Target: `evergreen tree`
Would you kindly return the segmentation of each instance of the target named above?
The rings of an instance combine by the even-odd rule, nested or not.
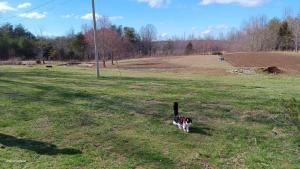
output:
[[[185,53],[186,55],[190,55],[193,54],[194,50],[193,45],[191,42],[189,42],[186,47],[185,49]]]
[[[267,25],[266,30],[267,28],[266,35],[266,42],[265,47],[266,45],[267,50],[276,50],[278,47],[279,41],[278,43],[279,37],[279,30],[281,26],[281,21],[279,19],[275,18],[271,19]]]
[[[294,44],[293,39],[293,33],[290,29],[287,21],[284,21],[281,25],[279,29],[278,36],[278,44],[277,49],[284,50],[289,50],[293,49]]]
[[[73,39],[71,43],[71,48],[74,53],[75,53],[75,57],[77,57],[74,59],[83,59],[84,57],[84,55],[88,46],[88,45],[83,34],[81,33],[80,33],[76,35]]]

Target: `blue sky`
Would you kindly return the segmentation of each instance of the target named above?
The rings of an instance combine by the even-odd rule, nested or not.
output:
[[[246,20],[250,17],[265,14],[269,19],[275,17],[282,18],[285,9],[288,9],[292,14],[296,14],[300,12],[300,0],[95,0],[96,4],[96,11],[99,17],[103,15],[109,17],[113,24],[124,25],[133,27],[139,30],[141,26],[148,24],[153,24],[157,29],[160,36],[164,37],[181,36],[193,33],[197,36],[203,36],[211,34],[216,34],[221,31],[225,32],[233,28],[237,28]],[[72,29],[76,32],[80,31],[85,24],[90,25],[91,0],[0,0],[0,24],[7,22],[14,24],[22,23],[28,29],[35,34],[39,34],[43,31],[43,35],[54,36],[63,35],[69,33]]]

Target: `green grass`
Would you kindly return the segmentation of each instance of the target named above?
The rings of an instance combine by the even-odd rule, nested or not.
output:
[[[65,67],[55,67],[49,70],[43,67],[7,66],[0,66],[0,168],[151,168],[203,168],[207,167],[220,168],[300,168],[300,136],[296,124],[289,121],[285,112],[284,101],[293,98],[297,99],[295,110],[299,111],[300,89],[300,76],[272,76],[266,75],[244,76],[211,76],[183,75],[168,73],[122,71],[121,77],[118,71],[110,70],[103,71],[101,80],[95,80],[94,71],[89,69]],[[180,102],[180,110],[186,115],[192,117],[194,123],[189,134],[184,133],[171,125],[172,113],[172,104],[175,100]]]

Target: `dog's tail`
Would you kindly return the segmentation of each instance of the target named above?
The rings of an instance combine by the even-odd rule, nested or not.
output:
[[[174,102],[173,108],[174,112],[174,115],[175,117],[179,115],[178,108],[178,102]]]

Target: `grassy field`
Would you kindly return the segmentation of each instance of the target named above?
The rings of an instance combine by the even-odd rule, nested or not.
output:
[[[210,76],[186,75],[140,71],[122,71],[121,75],[116,70],[104,70],[100,80],[95,80],[93,70],[73,67],[56,67],[52,69],[36,66],[32,67],[18,66],[0,66],[0,168],[139,168],[257,168],[300,168],[300,136],[296,120],[293,124],[285,112],[292,111],[299,113],[300,102],[300,77],[282,75],[278,76],[266,75],[242,76]],[[174,101],[179,101],[181,110],[186,115],[192,117],[194,123],[189,134],[184,133],[171,125],[172,113],[172,105]],[[290,98],[294,98],[298,101],[293,107],[283,106]]]

